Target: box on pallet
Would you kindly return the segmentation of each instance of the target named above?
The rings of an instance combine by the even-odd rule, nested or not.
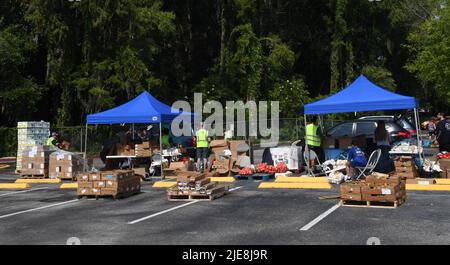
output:
[[[50,178],[73,179],[77,174],[79,172],[83,171],[84,163],[83,157],[80,155],[65,151],[59,150],[50,154],[49,161],[49,174]]]
[[[89,173],[85,172],[79,174],[77,178],[78,180],[78,190],[77,195],[82,197],[83,196],[111,196],[115,197],[119,195],[129,195],[134,194],[139,192],[141,186],[139,177],[134,175],[134,171],[130,170],[113,170],[115,171],[101,172],[93,172]]]

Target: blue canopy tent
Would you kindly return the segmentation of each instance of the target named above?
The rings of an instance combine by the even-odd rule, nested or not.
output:
[[[161,102],[146,91],[145,91],[132,100],[115,108],[94,114],[87,115],[87,124],[107,124],[130,123],[165,123],[173,121],[178,115],[193,115],[193,113],[181,112]]]
[[[336,113],[355,112],[367,111],[388,110],[414,109],[414,113],[417,133],[417,140],[419,144],[419,134],[420,134],[417,108],[418,104],[415,98],[397,94],[382,88],[373,83],[363,75],[361,75],[349,86],[343,90],[331,96],[309,104],[304,106],[305,126],[306,128],[306,115],[315,115]]]
[[[194,117],[195,113],[186,112],[182,112],[163,103],[158,100],[145,90],[138,96],[132,100],[117,107],[98,113],[87,115],[86,130],[86,136],[87,136],[87,131],[88,125],[97,124],[116,124],[127,123],[131,124],[140,123],[159,123],[160,133],[160,150],[162,150],[161,136],[162,134],[162,123],[172,122],[175,118],[181,115],[187,115]],[[87,149],[87,138],[85,136],[85,153]]]
[[[374,84],[363,75],[362,75],[349,86],[343,90],[327,98],[305,105],[304,108],[305,115],[318,114],[325,114],[351,112],[386,110],[416,109],[418,105],[415,98],[397,94],[384,89]]]

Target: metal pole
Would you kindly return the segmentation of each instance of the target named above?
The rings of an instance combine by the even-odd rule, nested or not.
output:
[[[81,125],[80,130],[80,152],[83,152],[83,128]]]
[[[88,125],[86,122],[85,133],[85,139],[84,156],[84,171],[87,171],[88,170],[87,166],[88,168],[87,161],[87,146],[88,130]]]
[[[420,141],[420,135],[421,133],[419,123],[419,116],[417,108],[416,109],[415,107],[414,112],[415,119],[416,129],[417,145],[419,157],[422,161],[423,159],[423,148],[422,146],[422,151],[419,151],[420,146],[421,148]]]
[[[161,178],[164,179],[164,175],[163,162],[164,159],[163,154],[162,135],[162,122],[159,123],[160,135],[160,146],[161,162]]]
[[[306,133],[307,121],[306,114],[304,114],[304,122],[305,126],[304,128],[304,132],[305,138],[304,136],[305,143],[305,147],[304,152],[307,152],[308,158],[308,160],[309,160],[309,155],[311,154],[308,154],[308,150],[307,139],[306,141],[307,137]],[[307,172],[311,171],[310,170],[310,166],[309,165],[310,161],[308,161],[305,160],[305,163],[307,167]],[[305,157],[305,156],[306,155],[302,156]]]

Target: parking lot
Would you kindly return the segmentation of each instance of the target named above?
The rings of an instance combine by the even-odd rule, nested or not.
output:
[[[153,188],[150,183],[144,183],[141,194],[121,200],[99,199],[76,199],[76,190],[64,190],[59,188],[59,184],[40,184],[24,191],[0,190],[0,244],[66,244],[68,239],[75,237],[83,244],[183,244],[194,245],[219,244],[366,244],[368,239],[374,237],[378,238],[382,244],[450,244],[450,203],[448,199],[449,193],[441,192],[409,192],[407,202],[396,209],[377,209],[337,207],[338,200],[320,200],[319,196],[339,194],[337,190],[274,190],[258,189],[258,181],[236,181],[231,185],[229,194],[211,202],[167,202],[164,189]],[[5,172],[0,172],[0,182],[13,182],[16,176]]]

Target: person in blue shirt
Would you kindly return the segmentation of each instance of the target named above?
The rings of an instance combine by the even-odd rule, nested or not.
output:
[[[365,167],[367,164],[367,160],[364,152],[357,145],[355,140],[352,141],[352,146],[348,154],[348,157],[346,165],[346,176],[344,176],[345,181],[346,180],[351,179],[353,176],[352,171],[353,173],[353,168],[358,167]]]

